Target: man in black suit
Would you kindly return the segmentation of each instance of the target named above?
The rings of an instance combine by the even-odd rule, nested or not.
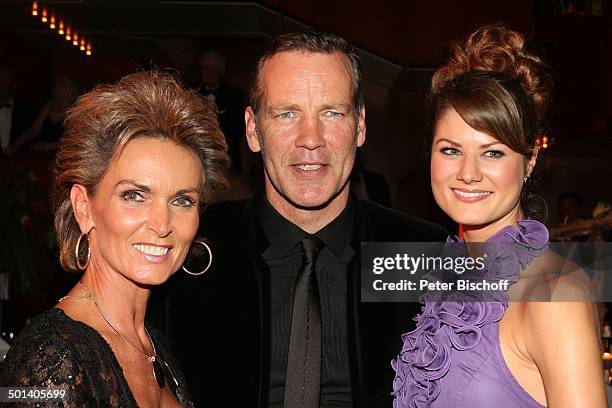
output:
[[[244,134],[244,125],[242,120],[242,116],[244,111],[244,98],[241,90],[231,85],[225,80],[226,72],[226,60],[220,53],[214,50],[206,50],[201,55],[200,59],[201,81],[197,86],[197,91],[206,98],[217,105],[218,113],[218,118],[222,132],[224,133],[229,149],[229,153],[232,160],[232,167],[237,170],[241,168],[240,143]]]
[[[0,66],[0,151],[6,151],[10,144],[28,128],[33,121],[34,117],[33,111],[28,104],[14,96],[16,88],[15,74],[12,68],[4,66]]]
[[[441,227],[373,203],[354,199],[349,192],[349,180],[357,148],[364,143],[366,131],[361,75],[356,54],[348,43],[333,34],[308,32],[277,37],[258,62],[251,102],[245,113],[247,141],[252,151],[261,152],[265,173],[265,187],[249,199],[216,205],[207,209],[200,223],[201,234],[211,242],[214,257],[213,268],[200,278],[176,273],[163,295],[161,323],[166,330],[172,349],[182,364],[196,403],[203,407],[390,406],[394,373],[389,363],[401,349],[401,334],[410,329],[420,305],[360,303],[360,246],[362,241],[441,241],[447,236]]]

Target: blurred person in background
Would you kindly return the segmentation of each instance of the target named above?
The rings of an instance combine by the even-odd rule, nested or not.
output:
[[[231,85],[225,80],[226,76],[227,64],[226,60],[217,50],[206,50],[201,54],[200,63],[201,82],[197,86],[197,91],[208,100],[216,104],[218,111],[218,117],[221,129],[226,138],[232,163],[232,168],[240,171],[241,165],[240,147],[244,137],[244,123],[243,119],[244,103],[244,96],[242,91],[238,88]]]
[[[562,224],[566,224],[574,222],[582,221],[582,213],[584,202],[582,195],[576,192],[564,192],[559,195],[558,200],[559,222]]]
[[[11,67],[5,66],[0,66],[0,151],[6,154],[10,146],[28,127],[32,122],[34,116],[34,112],[29,104],[16,96],[17,84],[15,76],[15,72]]]
[[[56,151],[60,137],[63,133],[63,123],[68,110],[74,103],[80,92],[78,84],[73,79],[66,75],[58,75],[54,79],[51,99],[45,103],[30,126],[15,140],[8,147],[6,151],[6,155],[12,155],[26,147],[30,150],[51,152]]]

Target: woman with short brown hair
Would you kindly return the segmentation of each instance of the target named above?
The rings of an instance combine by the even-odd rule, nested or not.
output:
[[[65,390],[64,406],[192,406],[184,386],[185,382],[175,361],[168,353],[163,338],[145,322],[145,311],[152,287],[164,282],[179,269],[191,274],[203,272],[212,260],[212,254],[204,241],[195,238],[198,227],[200,209],[204,203],[215,198],[225,187],[225,170],[228,164],[227,147],[217,122],[215,108],[192,91],[185,90],[169,75],[157,72],[141,72],[124,77],[116,85],[103,85],[82,96],[68,114],[57,158],[54,196],[55,224],[60,250],[60,262],[67,271],[83,271],[80,281],[55,307],[33,320],[16,339],[2,367],[1,385],[13,387],[52,387]],[[183,265],[189,253],[191,259],[203,255],[205,260],[200,272],[189,262]]]

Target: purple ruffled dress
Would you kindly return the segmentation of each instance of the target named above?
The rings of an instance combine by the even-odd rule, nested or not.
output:
[[[501,352],[498,327],[508,304],[508,297],[504,291],[483,301],[456,301],[452,300],[436,301],[436,294],[426,294],[421,299],[423,303],[422,314],[416,318],[417,325],[416,329],[403,335],[403,347],[396,360],[392,361],[392,366],[396,373],[393,385],[394,408],[463,408],[516,407],[539,408],[543,407],[521,387],[508,368]],[[546,227],[537,221],[522,220],[517,222],[518,228],[511,226],[503,228],[485,243],[484,253],[488,254],[482,276],[490,281],[508,279],[511,284],[516,283],[520,273],[535,257],[543,254],[546,250],[549,236]],[[463,242],[449,238],[445,253],[457,248]]]

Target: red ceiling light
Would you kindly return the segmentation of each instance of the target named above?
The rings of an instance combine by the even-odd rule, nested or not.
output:
[[[32,14],[33,16],[37,16],[38,14],[38,5],[37,1],[33,1],[32,8]]]
[[[63,35],[64,35],[65,31],[64,30],[64,25],[62,21],[59,22],[58,30],[58,34]]]
[[[91,56],[92,54],[91,43],[88,42],[87,46],[86,47],[86,55]]]
[[[79,44],[78,38],[79,39],[77,31],[76,33],[75,31],[72,38],[73,38],[72,44],[75,46],[78,46]]]
[[[47,15],[47,11],[44,7],[42,10],[41,22],[46,23],[48,20]]]
[[[69,41],[72,39],[71,33],[71,29],[70,26],[68,26],[66,27],[65,38],[68,42]]]
[[[52,14],[50,17],[50,26],[49,24],[50,29],[55,29],[56,27],[55,20],[55,16]]]

